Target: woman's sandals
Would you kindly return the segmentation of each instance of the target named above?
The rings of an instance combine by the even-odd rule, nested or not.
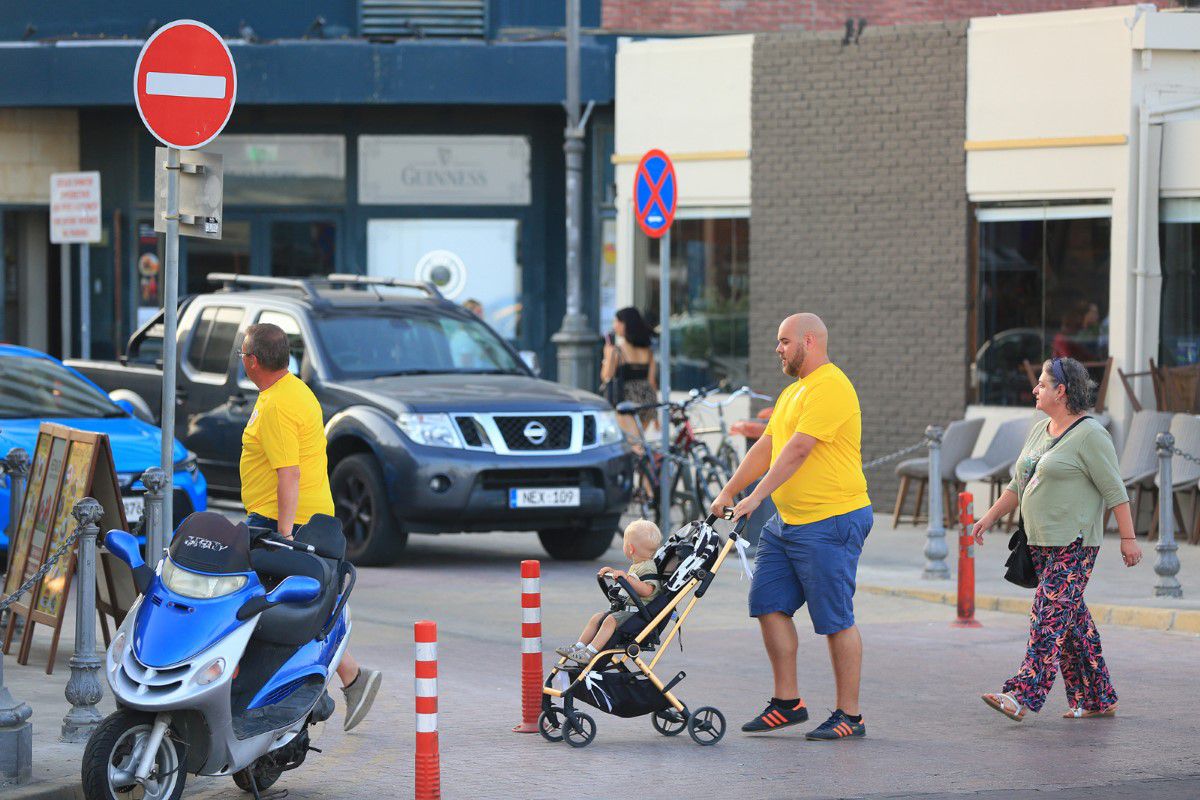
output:
[[[1008,693],[989,693],[981,695],[981,699],[990,707],[998,711],[1014,721],[1022,722],[1027,709]]]
[[[1079,707],[1072,708],[1063,714],[1063,718],[1070,719],[1077,719],[1097,717],[1114,717],[1116,714],[1116,704],[1102,710],[1086,710]]]

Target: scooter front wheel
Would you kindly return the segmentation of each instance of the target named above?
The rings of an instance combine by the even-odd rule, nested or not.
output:
[[[169,734],[163,737],[156,752],[149,776],[143,784],[138,784],[134,777],[138,762],[155,721],[154,714],[121,709],[104,719],[90,737],[83,754],[81,776],[84,795],[87,800],[178,800],[183,792],[186,776],[182,768],[179,748]]]

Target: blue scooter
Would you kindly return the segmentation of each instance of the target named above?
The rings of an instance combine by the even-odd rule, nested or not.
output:
[[[231,775],[238,786],[258,798],[286,771],[300,766],[311,749],[309,728],[326,720],[335,708],[327,688],[344,653],[351,627],[347,602],[355,583],[355,568],[344,559],[345,541],[339,521],[332,517],[317,514],[289,540],[264,530],[233,524],[217,513],[199,512],[184,519],[156,573],[144,563],[133,535],[113,530],[105,537],[106,548],[131,567],[139,596],[114,637],[105,658],[105,670],[118,710],[102,721],[88,741],[82,762],[82,784],[87,800],[175,800],[181,796],[187,775]]]

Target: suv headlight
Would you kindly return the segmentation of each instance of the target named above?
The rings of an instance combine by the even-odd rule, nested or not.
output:
[[[195,573],[175,565],[169,557],[162,561],[161,579],[164,585],[174,592],[183,596],[200,599],[209,599],[228,595],[242,588],[247,582],[246,575],[229,575],[223,576]]]
[[[449,415],[440,413],[429,414],[413,413],[400,413],[397,418],[397,423],[403,433],[416,443],[429,446],[457,448],[463,447]]]
[[[618,424],[617,413],[613,411],[602,411],[595,414],[597,430],[597,440],[600,445],[613,444],[623,441],[624,433]]]

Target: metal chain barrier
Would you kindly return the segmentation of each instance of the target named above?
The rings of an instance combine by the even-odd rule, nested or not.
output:
[[[1176,447],[1171,446],[1170,451],[1172,455],[1180,457],[1195,464],[1200,465],[1200,456],[1196,456],[1185,452]]]
[[[0,612],[2,612],[40,581],[53,567],[60,558],[71,550],[80,535],[81,531],[78,527],[68,538],[51,556],[34,575],[27,580],[12,594],[0,601]]]
[[[928,438],[924,438],[918,442],[903,448],[893,453],[863,463],[862,468],[866,470],[887,462],[895,460],[905,455],[928,446]]]

